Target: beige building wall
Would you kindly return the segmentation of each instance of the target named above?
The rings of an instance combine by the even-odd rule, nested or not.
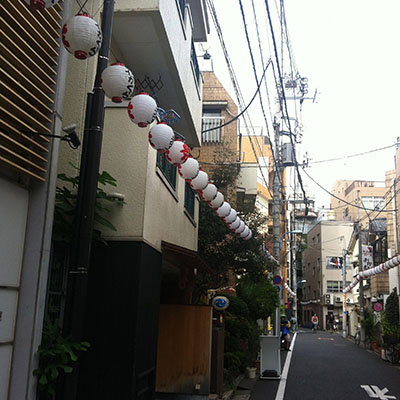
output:
[[[204,78],[203,89],[203,111],[205,108],[216,109],[221,109],[221,123],[226,123],[238,114],[238,107],[230,96],[213,71],[206,71],[202,73]],[[214,152],[221,148],[221,143],[209,142],[201,141],[201,147],[193,148],[193,153],[201,164],[201,168],[208,173],[213,170],[211,165],[214,161]],[[221,128],[221,135],[224,145],[233,152],[232,156],[226,160],[235,163],[238,161],[237,145],[238,125],[238,121],[234,122]]]
[[[116,228],[116,232],[102,228],[105,238],[111,240],[142,240],[161,251],[161,241],[165,240],[174,244],[197,251],[197,236],[198,198],[195,202],[195,220],[188,217],[184,209],[184,181],[177,175],[176,191],[172,189],[156,166],[156,151],[148,144],[148,133],[150,128],[140,128],[130,121],[127,111],[127,102],[117,105],[107,102],[100,169],[109,172],[117,181],[117,187],[106,186],[106,191],[123,193],[126,204],[112,204],[109,218]],[[96,71],[97,57],[92,57],[85,61],[78,60],[71,56],[68,60],[68,81],[65,97],[71,100],[65,102],[64,111],[64,125],[75,123],[77,133],[82,134],[84,129],[86,102],[86,94],[92,90]],[[116,2],[116,12],[131,10],[133,12],[160,8],[160,15],[166,18],[165,24],[171,25],[171,17],[166,16],[166,1],[134,2],[135,11],[131,2],[120,0]],[[79,166],[81,156],[82,146],[77,150],[71,150],[68,146],[64,146],[60,155],[59,172],[74,176],[78,173],[69,163]],[[189,80],[185,73],[181,78],[181,93],[190,92],[194,100],[189,99],[188,103],[198,104],[198,110],[182,110],[191,114],[189,118],[196,119],[197,128],[200,128],[201,110],[200,95],[188,89],[189,84],[184,82]],[[186,45],[179,50],[176,34],[170,25],[168,29],[169,39],[173,45],[173,55],[177,64],[188,64],[189,59],[183,49]],[[94,14],[99,10],[101,1],[97,0],[86,5],[89,13]],[[117,44],[113,43],[114,48],[111,57],[119,53]],[[95,16],[100,19],[100,12]],[[190,133],[191,138],[197,134]],[[181,109],[176,112],[182,113]]]
[[[364,197],[384,197],[387,190],[383,182],[352,180],[337,180],[331,191],[335,195],[343,200],[339,200],[331,195],[331,208],[335,214],[335,219],[339,221],[357,221],[360,216],[363,226],[367,225],[369,221],[367,215],[372,219],[376,216],[378,212],[360,209],[356,207],[359,203],[358,199],[362,199]]]
[[[320,320],[320,326],[325,327],[325,318],[329,311],[333,311],[335,315],[342,316],[342,303],[336,302],[336,298],[343,298],[342,292],[336,292],[328,291],[328,281],[342,281],[341,269],[331,269],[326,267],[327,261],[327,257],[342,257],[343,251],[347,246],[349,242],[353,228],[353,222],[335,221],[321,221],[310,230],[307,236],[307,247],[303,254],[302,269],[303,267],[303,279],[307,281],[303,285],[303,302],[311,302],[303,307],[303,311],[316,312]],[[350,282],[352,278],[351,268],[346,268],[346,281]],[[332,301],[330,308],[325,300],[325,295],[331,295]]]

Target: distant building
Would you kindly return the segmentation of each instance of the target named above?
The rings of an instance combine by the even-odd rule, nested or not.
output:
[[[307,248],[304,250],[302,258],[302,278],[304,282],[302,286],[302,319],[303,323],[310,323],[313,312],[318,315],[320,327],[325,329],[327,316],[333,313],[335,317],[341,321],[343,317],[343,278],[341,270],[343,262],[343,251],[347,248],[353,228],[353,223],[342,221],[321,221],[309,231],[307,238]],[[346,285],[350,283],[352,278],[351,265],[346,265]],[[354,299],[348,296],[349,302],[353,303]]]
[[[363,227],[369,222],[366,216],[367,212],[372,220],[385,205],[385,197],[387,190],[384,182],[357,180],[337,180],[331,191],[334,196],[331,196],[331,207],[337,221],[357,221],[359,217],[362,219]]]

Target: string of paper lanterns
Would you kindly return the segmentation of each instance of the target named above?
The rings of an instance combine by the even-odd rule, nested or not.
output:
[[[356,285],[360,282],[361,278],[366,278],[388,271],[388,270],[399,266],[400,264],[400,255],[398,255],[387,261],[386,262],[372,268],[362,271],[361,271],[354,277],[352,282],[345,288],[344,288],[343,292],[346,293],[353,289]]]
[[[59,0],[23,0],[33,9],[42,10],[53,6],[59,2]]]
[[[296,293],[292,291],[288,284],[286,283],[285,282],[284,287],[288,292],[291,297],[296,297]]]
[[[78,59],[83,60],[95,55],[100,49],[102,41],[102,32],[98,24],[92,17],[85,13],[80,13],[70,18],[64,25],[62,29],[62,41],[66,49]]]
[[[237,212],[231,208],[230,204],[226,202],[223,195],[213,183],[209,182],[208,174],[200,169],[198,161],[189,155],[189,147],[179,139],[174,140],[174,134],[172,128],[164,122],[160,122],[149,130],[149,144],[156,150],[160,152],[165,152],[166,160],[173,165],[178,167],[178,173],[191,187],[199,193],[201,198],[205,201],[215,210],[217,215],[243,240],[249,240],[252,236],[252,232],[248,226],[237,216]],[[153,104],[149,99],[153,99],[146,93],[142,93],[133,97],[128,106],[128,112],[130,119],[140,127],[145,127],[154,120],[157,110],[155,102]]]
[[[208,174],[201,170],[198,161],[190,156],[188,147],[183,141],[176,139],[172,128],[164,122],[159,122],[149,130],[148,139],[151,146],[159,152],[164,152],[167,161],[178,168],[179,175],[195,190],[199,192],[201,198],[209,204],[233,232],[246,241],[252,237],[252,231],[237,215],[237,213],[224,198],[224,196],[213,183],[209,182]],[[142,92],[132,97],[134,88],[134,77],[131,71],[121,63],[113,63],[102,72],[101,85],[103,92],[114,102],[119,103],[124,100],[130,100],[128,104],[128,114],[131,121],[143,129],[147,127],[157,118],[157,103],[148,93]],[[97,23],[87,14],[78,14],[67,21],[62,30],[62,41],[67,50],[77,58],[82,60],[95,55],[101,46],[102,38],[101,30]]]

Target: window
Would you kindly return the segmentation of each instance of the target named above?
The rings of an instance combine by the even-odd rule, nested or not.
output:
[[[363,207],[373,210],[381,210],[384,208],[385,202],[383,197],[376,197],[372,196],[366,197],[368,196],[364,196],[361,198]]]
[[[327,284],[327,292],[338,293],[340,292],[340,282],[338,281],[329,281],[328,279]]]
[[[317,234],[317,243],[319,244],[321,242],[320,239],[320,234]]]
[[[178,0],[180,11],[181,11],[182,19],[183,21],[185,18],[185,10],[186,0]]]
[[[195,195],[194,191],[186,181],[185,185],[185,189],[184,206],[186,210],[193,219],[194,219],[195,201]]]
[[[158,167],[161,171],[166,179],[174,190],[176,189],[176,172],[177,168],[168,162],[165,157],[165,153],[161,152],[157,152],[157,165]]]
[[[191,59],[193,67],[197,85],[199,88],[200,84],[200,70],[199,66],[195,49],[193,40],[192,42],[191,51]]]
[[[338,293],[342,292],[343,288],[343,282],[342,280],[338,281],[332,281],[328,280],[327,283],[327,292],[336,293]],[[346,285],[347,287],[350,283],[350,281],[346,281]]]
[[[219,126],[224,123],[224,119],[221,115],[221,109],[203,109],[202,126],[202,132],[209,129],[213,129],[212,131],[206,132],[202,134],[202,143],[220,143],[222,139],[222,130]]]

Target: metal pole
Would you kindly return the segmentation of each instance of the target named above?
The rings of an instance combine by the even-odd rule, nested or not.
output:
[[[347,335],[347,313],[346,294],[347,293],[343,292],[343,308],[342,329],[342,336],[345,338]],[[343,290],[346,286],[346,259],[347,251],[345,248],[342,250],[343,264],[342,262],[343,280]]]
[[[108,66],[114,9],[114,0],[104,0],[101,24],[103,39],[98,58],[96,75],[92,94],[88,94],[84,136],[81,159],[77,204],[77,209],[75,217],[75,231],[71,249],[71,253],[64,324],[64,332],[70,335],[74,341],[82,341],[84,337],[84,325],[86,309],[86,298],[90,258],[98,178],[100,164],[104,119],[104,95],[100,86],[102,72]],[[79,372],[79,365],[77,361],[72,374],[67,375],[64,393],[65,399],[76,400]]]
[[[279,123],[274,122],[275,138],[275,166],[274,170],[273,191],[273,253],[275,258],[280,261],[280,213],[279,209],[280,197],[280,182],[279,178],[280,170],[279,144]],[[278,272],[281,273],[281,271]]]
[[[279,267],[278,274],[282,276],[281,264],[280,255],[280,213],[279,209],[280,191],[280,184],[279,180],[280,168],[279,145],[279,124],[275,120],[274,124],[275,140],[275,156],[273,188],[273,206],[272,210],[273,216],[273,253],[274,257],[279,263]],[[275,335],[279,337],[280,327],[280,306],[282,303],[282,285],[279,294],[280,301],[275,313]]]
[[[359,287],[359,296],[360,318],[360,336],[361,346],[365,348],[365,338],[364,315],[364,297],[363,278],[360,278]],[[357,224],[358,232],[359,247],[358,262],[359,272],[363,271],[362,256],[362,230],[360,218],[360,208],[358,208],[358,220]],[[360,207],[361,202],[359,196],[359,191],[357,192],[358,206]]]

